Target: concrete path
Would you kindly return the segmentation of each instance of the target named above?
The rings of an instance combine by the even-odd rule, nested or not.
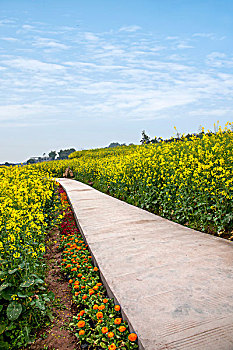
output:
[[[125,317],[138,335],[140,348],[147,350],[194,350],[233,350],[233,243],[184,227],[104,194],[88,186],[74,180],[58,179],[67,193],[77,218],[79,226],[86,239],[96,263],[100,269],[104,281],[110,295],[114,297],[121,306]]]

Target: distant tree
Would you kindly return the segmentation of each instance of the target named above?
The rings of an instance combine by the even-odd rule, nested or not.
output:
[[[116,147],[121,146],[125,146],[126,144],[125,143],[121,144],[117,142],[113,142],[109,144],[108,148]]]
[[[36,163],[36,160],[31,158],[27,160],[27,164],[32,164]]]
[[[116,147],[120,146],[120,143],[116,142],[111,142],[108,147],[109,148]]]
[[[139,141],[143,144],[147,144],[150,143],[150,137],[147,135],[146,134],[144,129],[142,132],[142,139]]]
[[[56,151],[50,151],[48,155],[49,155],[49,157],[53,160],[55,160],[57,154]]]
[[[69,148],[71,149],[60,150],[58,153],[59,156],[58,159],[68,159],[69,154],[70,154],[76,151],[74,148]]]

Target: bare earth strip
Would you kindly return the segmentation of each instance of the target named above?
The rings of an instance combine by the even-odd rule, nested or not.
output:
[[[100,269],[102,277],[109,294],[114,297],[121,306],[125,317],[138,335],[140,348],[147,350],[160,350],[164,349],[175,350],[233,350],[233,243],[229,241],[187,228],[106,195],[88,186],[77,181],[65,179],[59,179],[67,194],[76,215],[80,229],[85,237],[95,261]]]

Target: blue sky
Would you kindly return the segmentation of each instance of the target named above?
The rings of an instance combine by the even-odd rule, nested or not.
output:
[[[228,121],[233,121],[233,1],[199,0],[68,0],[46,1],[0,0],[0,162],[10,161],[15,162],[25,161],[31,156],[38,156],[50,151],[73,147],[83,149],[107,146],[111,141],[139,143],[143,128],[151,137],[158,136],[165,138],[174,135],[174,125],[180,133],[197,132],[200,125],[213,130],[213,124],[219,120],[219,124],[223,126]]]

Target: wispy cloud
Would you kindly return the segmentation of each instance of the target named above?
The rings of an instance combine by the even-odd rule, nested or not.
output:
[[[213,52],[208,55],[207,56],[207,64],[211,66],[216,68],[227,67],[233,67],[233,56],[229,57],[224,53],[220,52]]]
[[[29,59],[21,57],[18,57],[18,58],[6,60],[3,60],[2,63],[15,69],[18,69],[28,71],[42,71],[51,72],[65,70],[65,68],[63,65],[51,63],[44,62],[34,59]]]
[[[45,25],[27,24],[18,26],[22,30],[16,56],[15,50],[7,48],[6,56],[2,56],[0,61],[2,78],[1,87],[0,110],[3,120],[14,121],[18,124],[29,125],[31,120],[33,124],[43,122],[47,119],[52,120],[56,115],[58,120],[64,120],[68,114],[71,119],[84,118],[110,118],[134,120],[151,120],[159,118],[172,118],[179,113],[190,115],[190,110],[197,110],[204,115],[204,111],[210,110],[209,116],[213,115],[214,110],[219,111],[224,104],[224,111],[229,110],[228,105],[233,103],[233,74],[225,72],[223,68],[233,64],[232,58],[224,53],[209,51],[203,59],[198,58],[196,62],[193,53],[199,40],[205,40],[211,37],[206,33],[195,33],[190,38],[177,36],[154,37],[149,33],[145,33],[139,26],[135,25],[122,27],[118,30],[111,30],[107,32],[73,31],[72,27],[58,29],[53,33]]]
[[[124,26],[119,29],[120,32],[128,32],[130,33],[138,31],[142,28],[141,27],[137,25],[132,25],[128,26]]]
[[[213,39],[217,36],[213,33],[195,33],[191,36],[195,37],[204,38],[208,38]]]
[[[15,42],[19,41],[19,39],[12,37],[1,37],[0,40],[2,40],[10,42]]]
[[[39,37],[41,38],[37,38],[33,43],[33,46],[40,48],[47,48],[56,49],[60,49],[64,50],[69,49],[69,46],[52,39],[46,38],[45,38]]]

